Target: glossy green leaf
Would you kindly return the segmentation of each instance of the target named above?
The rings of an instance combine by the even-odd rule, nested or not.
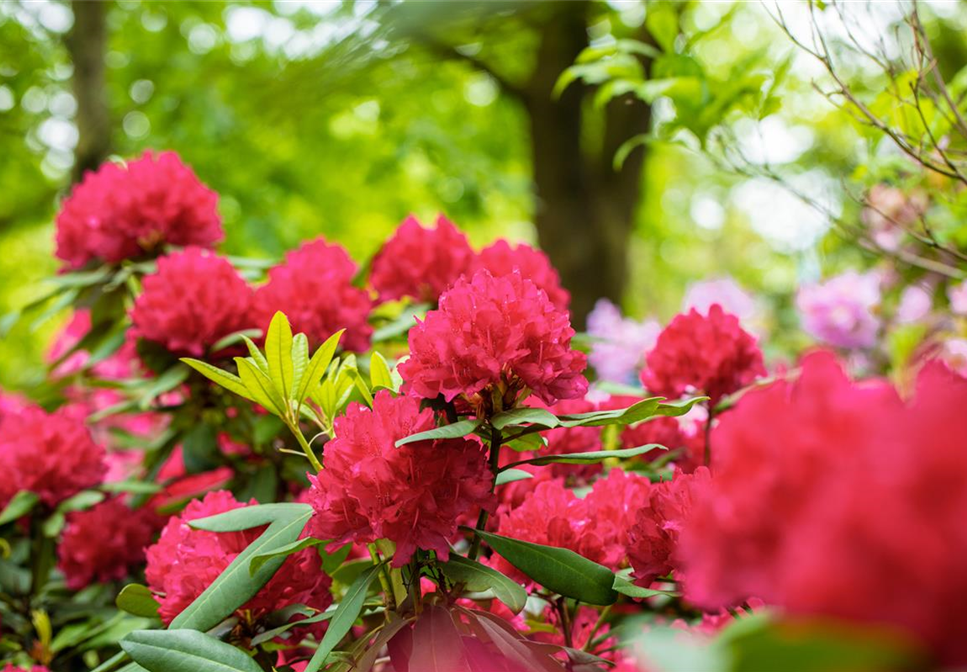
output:
[[[290,555],[297,553],[305,549],[316,546],[325,545],[329,541],[317,539],[310,537],[306,537],[298,540],[269,552],[253,556],[249,568],[250,574],[254,575],[266,562],[274,558],[286,558]]]
[[[256,399],[248,390],[240,377],[234,375],[200,360],[189,358],[183,358],[180,360],[213,382],[244,398],[254,402]]]
[[[39,501],[39,496],[35,493],[24,490],[17,492],[0,514],[0,525],[6,524],[20,518],[30,512]]]
[[[663,446],[656,444],[648,444],[643,446],[624,449],[550,455],[545,455],[512,463],[506,469],[526,464],[538,466],[557,463],[564,464],[588,464],[600,462],[610,458],[623,459],[634,457],[656,450],[668,450]]]
[[[619,595],[613,588],[615,576],[609,569],[567,549],[541,545],[475,530],[490,547],[519,570],[546,588],[561,595],[594,605],[606,605],[614,603]]]
[[[105,494],[99,491],[87,490],[79,493],[61,502],[57,507],[57,511],[62,512],[68,512],[85,510],[101,502],[105,499]]]
[[[342,639],[351,629],[363,607],[366,595],[372,582],[376,579],[382,569],[382,563],[372,566],[362,572],[349,588],[336,610],[330,621],[325,635],[307,666],[304,672],[318,672],[328,661],[332,652]]]
[[[310,504],[296,503],[271,503],[238,508],[212,516],[189,521],[189,526],[195,529],[217,532],[230,532],[246,530],[280,521],[288,520],[306,514],[311,514],[312,508]]]
[[[294,394],[294,370],[292,355],[293,336],[291,326],[286,316],[281,312],[276,312],[270,322],[265,341],[265,356],[268,363],[269,377],[282,399],[290,399]]]
[[[660,590],[644,588],[631,583],[628,579],[616,575],[613,585],[614,590],[622,594],[633,598],[642,599],[661,595],[662,596],[675,597],[680,595],[680,593],[673,591]]]
[[[522,407],[499,413],[493,416],[490,423],[496,428],[501,430],[509,426],[527,423],[541,425],[550,428],[557,427],[560,422],[556,416],[548,410],[540,408],[532,408]]]
[[[116,599],[116,604],[119,609],[136,616],[151,618],[158,618],[159,604],[150,590],[145,586],[138,584],[129,584],[123,588]]]
[[[261,337],[262,333],[261,329],[245,329],[230,334],[216,341],[210,348],[210,352],[216,353],[230,346],[243,342],[243,337],[251,339]]]
[[[455,583],[463,583],[469,591],[478,592],[492,590],[495,597],[502,602],[515,613],[522,611],[527,599],[527,592],[522,586],[502,573],[478,562],[452,553],[449,561],[439,567],[447,577]]]
[[[498,486],[505,484],[533,478],[534,475],[526,471],[513,468],[504,468],[497,476],[495,480],[495,485]]]
[[[480,420],[470,419],[466,419],[460,421],[408,436],[396,441],[396,447],[400,447],[415,442],[429,440],[459,438],[467,436],[473,433],[482,423]]]
[[[135,662],[150,672],[262,672],[262,668],[250,657],[240,649],[195,630],[185,629],[143,630],[131,633],[121,642],[121,646]]]

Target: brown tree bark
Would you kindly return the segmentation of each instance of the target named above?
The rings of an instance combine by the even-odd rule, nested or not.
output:
[[[70,0],[74,18],[74,24],[65,41],[74,68],[72,86],[77,105],[76,122],[79,134],[72,177],[74,184],[81,179],[85,171],[94,169],[108,157],[111,146],[111,132],[109,110],[107,101],[105,60],[106,44],[106,20],[107,2],[100,0]]]

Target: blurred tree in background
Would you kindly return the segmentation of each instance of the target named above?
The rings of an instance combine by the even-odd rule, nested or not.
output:
[[[74,2],[11,0],[0,4],[0,236],[0,314],[20,306],[44,290],[36,282],[54,271],[51,224],[57,201],[81,173],[108,155],[133,156],[148,148],[175,149],[220,196],[229,252],[276,258],[303,239],[322,234],[345,245],[362,262],[407,213],[425,219],[444,211],[479,245],[499,235],[539,243],[551,256],[575,298],[575,318],[580,322],[599,296],[620,300],[633,315],[674,313],[689,281],[728,274],[767,297],[780,328],[790,321],[789,296],[801,281],[818,277],[821,268],[872,263],[876,255],[826,235],[833,217],[856,220],[862,207],[845,196],[843,182],[878,150],[846,111],[829,104],[812,86],[824,73],[779,29],[766,6],[748,3],[650,2]],[[0,345],[0,386],[25,387],[35,380],[51,324],[33,330],[26,319]],[[953,75],[963,67],[967,21],[963,5],[936,3],[923,10],[941,69]],[[856,54],[845,58],[843,76],[874,91],[883,78]],[[721,161],[707,140],[715,129],[758,170],[744,171]],[[902,21],[906,3],[866,5],[875,30],[888,30]],[[759,173],[762,168],[781,172],[784,181],[822,201],[827,211],[817,211]],[[645,83],[638,96],[614,86],[620,79]]]

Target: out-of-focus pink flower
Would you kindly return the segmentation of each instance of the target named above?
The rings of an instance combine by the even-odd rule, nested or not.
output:
[[[252,327],[250,312],[253,291],[227,260],[206,250],[191,247],[158,259],[156,272],[144,278],[142,294],[137,298],[131,311],[132,335],[161,344],[172,353],[200,356],[220,339],[234,332]]]
[[[875,345],[881,320],[873,313],[881,300],[880,277],[875,271],[862,274],[853,271],[849,271],[821,283],[800,288],[796,301],[804,331],[823,343],[842,348],[870,348]]]
[[[900,189],[884,184],[877,184],[870,189],[867,195],[868,204],[861,213],[861,219],[871,230],[874,241],[882,248],[889,251],[895,251],[901,246],[905,233],[905,228],[915,224],[926,211],[929,200],[923,191],[915,191],[909,194]]]
[[[571,296],[561,285],[560,276],[545,253],[524,244],[512,246],[505,240],[501,239],[480,251],[471,267],[471,274],[485,268],[494,276],[510,275],[516,268],[524,278],[529,280],[546,293],[549,300],[558,310],[567,311]]]
[[[396,448],[395,441],[435,426],[433,414],[429,409],[420,410],[418,400],[411,397],[395,397],[385,389],[376,395],[372,411],[361,404],[351,404],[345,415],[336,419],[336,437],[326,445],[323,471],[309,478],[313,485],[307,497],[315,512],[308,526],[314,536],[333,540],[337,546],[349,542],[366,543],[385,538],[396,543],[393,566],[405,565],[417,549],[434,550],[443,560],[449,556],[449,541],[457,536],[457,517],[464,512],[479,506],[493,511],[496,502],[491,492],[493,476],[487,464],[486,452],[479,442],[466,439],[453,439],[419,442]]]
[[[122,579],[145,559],[145,549],[150,543],[160,520],[148,509],[131,510],[121,499],[115,498],[98,504],[87,510],[69,514],[58,550],[59,561],[58,566],[65,576],[68,589],[79,590],[96,581],[104,583]]]
[[[139,368],[134,340],[127,339],[118,351],[93,365],[90,372],[98,378],[105,380],[123,380],[133,377]],[[69,321],[55,338],[52,346],[47,355],[47,360],[52,364],[70,351],[91,331],[91,315],[89,309],[77,309]],[[75,374],[83,369],[90,359],[90,352],[78,349],[64,359],[51,374],[55,377],[64,377]]]
[[[160,606],[159,612],[163,623],[168,624],[203,592],[245,548],[261,534],[263,528],[227,533],[215,533],[191,528],[187,522],[244,507],[227,491],[216,491],[190,503],[181,515],[170,519],[157,543],[147,549],[147,566],[145,574],[150,589],[156,593]],[[330,591],[331,579],[322,571],[320,558],[315,549],[309,548],[289,556],[274,577],[250,600],[236,612],[243,623],[252,624],[271,612],[298,604],[323,611],[333,602]]]
[[[735,315],[744,326],[748,326],[756,318],[758,311],[755,299],[738,284],[734,279],[726,277],[695,282],[689,285],[684,296],[682,307],[682,313],[694,309],[707,316],[711,306],[716,304],[720,305],[725,312]]]
[[[27,407],[18,412],[6,414],[0,420],[0,473],[4,474],[0,482],[0,510],[4,507],[19,490],[26,490],[37,494],[46,506],[51,507],[87,488],[100,484],[107,469],[104,448],[94,442],[82,418],[67,408],[48,413],[37,407]]]
[[[410,358],[399,365],[407,393],[431,399],[441,395],[448,401],[460,396],[482,415],[513,407],[522,393],[528,389],[545,403],[552,404],[559,400],[581,398],[588,389],[583,373],[586,363],[585,355],[570,348],[573,333],[567,313],[554,307],[540,288],[517,272],[497,277],[484,270],[475,274],[471,280],[461,279],[441,297],[439,309],[432,311],[409,332]]]
[[[947,294],[951,310],[954,314],[963,316],[967,315],[967,279],[958,284],[950,285],[947,290]]]
[[[905,404],[886,381],[852,383],[832,356],[821,352],[805,358],[796,382],[781,381],[745,395],[715,430],[711,486],[695,502],[681,535],[680,549],[684,564],[686,593],[693,603],[712,608],[737,603],[753,594],[792,613],[892,625],[906,630],[931,647],[938,660],[952,666],[967,664],[967,623],[960,616],[967,593],[967,527],[967,425],[961,421],[967,399],[967,381],[935,361],[922,367],[913,399]]]
[[[736,317],[726,313],[716,303],[705,316],[693,309],[688,313],[677,315],[659,336],[656,345],[646,357],[647,366],[641,373],[642,383],[650,392],[672,398],[678,398],[689,392],[698,392],[709,396],[713,405],[723,397],[740,389],[766,373],[761,352],[754,337],[742,329]]]
[[[475,254],[465,236],[445,216],[439,215],[434,229],[423,228],[415,217],[409,215],[372,260],[371,283],[384,301],[410,297],[422,302],[436,303],[440,295],[468,270]]]
[[[896,312],[896,318],[899,323],[904,324],[917,323],[928,316],[932,308],[932,297],[930,292],[927,288],[916,285],[911,285],[902,292]]]
[[[163,152],[157,155],[147,151],[142,157],[125,164],[105,163],[96,172],[88,172],[65,201],[57,219],[57,257],[65,261],[69,268],[77,269],[93,259],[111,263],[156,252],[164,245],[211,247],[224,237],[217,209],[217,194],[202,183],[174,152]]]
[[[644,361],[644,354],[653,347],[661,330],[660,324],[655,320],[640,322],[624,317],[618,307],[607,299],[599,299],[587,319],[587,332],[594,340],[591,345],[591,350],[588,360],[600,379],[625,384],[633,382]]]
[[[256,324],[263,329],[267,327],[276,311],[281,311],[286,314],[295,333],[306,333],[312,350],[341,329],[346,329],[339,345],[349,351],[360,352],[368,350],[372,329],[367,320],[373,304],[367,292],[351,284],[359,268],[343,248],[320,237],[288,253],[283,263],[269,270],[267,283],[256,289],[254,305]]]
[[[947,339],[942,345],[940,353],[940,357],[951,369],[964,376],[967,376],[967,339],[959,338]]]

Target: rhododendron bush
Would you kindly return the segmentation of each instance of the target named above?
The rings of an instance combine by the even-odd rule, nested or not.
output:
[[[430,228],[409,217],[371,260],[354,260],[337,244],[317,237],[273,264],[221,256],[212,246],[223,238],[214,195],[175,154],[163,153],[100,168],[76,187],[57,218],[57,296],[75,315],[50,351],[51,394],[39,400],[0,395],[0,659],[8,670],[477,672],[711,670],[884,670],[956,668],[967,664],[967,448],[967,381],[944,349],[921,352],[887,378],[876,351],[885,320],[877,275],[852,273],[801,290],[802,329],[826,345],[790,362],[770,358],[757,302],[728,278],[691,288],[681,313],[667,323],[635,322],[604,301],[594,310],[587,335],[575,333],[559,276],[541,251],[500,240],[476,251],[456,225],[442,216]],[[949,304],[962,314],[964,287],[952,285]]]

